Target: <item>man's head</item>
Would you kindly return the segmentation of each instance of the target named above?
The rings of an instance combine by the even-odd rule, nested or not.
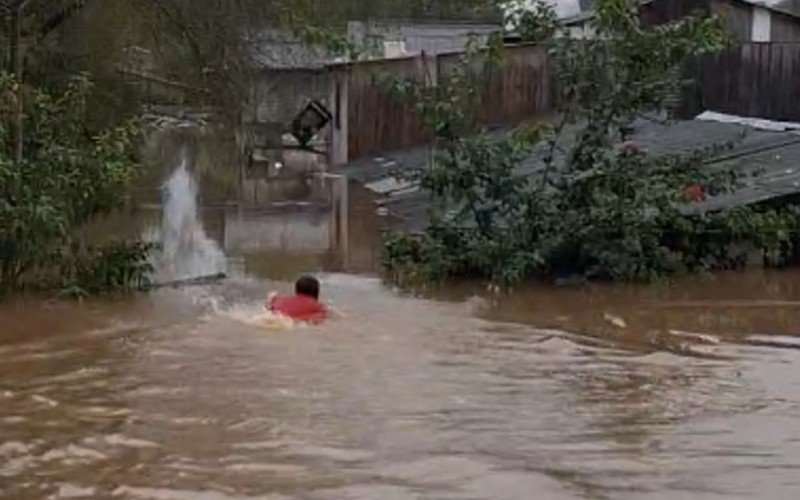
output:
[[[295,283],[295,295],[307,296],[315,299],[319,299],[319,292],[320,286],[319,282],[316,278],[309,276],[302,276]]]

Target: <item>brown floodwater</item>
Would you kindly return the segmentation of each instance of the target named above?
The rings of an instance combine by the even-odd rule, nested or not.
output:
[[[22,298],[0,303],[0,499],[92,498],[151,499],[553,499],[797,498],[800,491],[800,324],[800,272],[722,274],[649,287],[605,286],[520,290],[501,298],[455,290],[448,296],[411,297],[388,288],[376,279],[339,274],[323,275],[324,294],[338,315],[320,327],[286,328],[265,319],[260,300],[270,288],[289,288],[265,271],[211,286],[171,289],[125,299],[72,303]],[[283,262],[275,272],[282,275],[290,264]]]

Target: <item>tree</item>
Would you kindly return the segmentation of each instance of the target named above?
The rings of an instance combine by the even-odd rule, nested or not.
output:
[[[22,92],[24,77],[24,45],[38,42],[59,26],[83,5],[83,0],[52,0],[48,1],[22,0],[1,0],[0,5],[0,12],[9,20],[7,37],[8,41],[8,65],[11,75],[21,84],[17,87],[20,93],[16,98],[17,106],[14,121],[14,152],[16,161],[21,161],[23,153],[24,133],[23,97]],[[0,70],[4,65],[0,64]]]
[[[236,124],[248,97],[256,65],[253,60],[260,50],[282,52],[281,43],[269,43],[270,39],[285,39],[288,34],[302,42],[327,49],[333,54],[356,53],[344,36],[347,21],[354,19],[395,17],[454,18],[498,18],[494,0],[414,0],[406,3],[382,0],[29,0],[26,4],[22,36],[27,42],[25,65],[30,80],[41,86],[60,85],[76,72],[90,72],[96,85],[90,109],[101,110],[87,117],[105,126],[135,113],[138,106],[147,103],[150,96],[137,91],[131,80],[152,77],[169,80],[179,88],[190,89],[187,104],[212,105],[228,123]],[[131,67],[132,53],[144,55],[148,72],[120,72]],[[1,0],[8,9],[22,4],[24,0]],[[8,26],[0,27],[0,39],[9,34]]]

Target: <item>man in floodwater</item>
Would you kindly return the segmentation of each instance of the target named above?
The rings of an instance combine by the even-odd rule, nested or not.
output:
[[[272,312],[289,318],[295,321],[309,323],[320,323],[327,317],[328,313],[327,309],[319,300],[320,283],[316,278],[309,276],[302,276],[295,282],[295,295],[291,296],[280,296],[274,292],[269,295],[267,301],[267,308]]]

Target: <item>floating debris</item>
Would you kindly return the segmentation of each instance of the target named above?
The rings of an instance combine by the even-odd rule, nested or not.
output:
[[[627,328],[627,322],[622,318],[608,313],[604,313],[603,319],[617,327],[622,329]]]

